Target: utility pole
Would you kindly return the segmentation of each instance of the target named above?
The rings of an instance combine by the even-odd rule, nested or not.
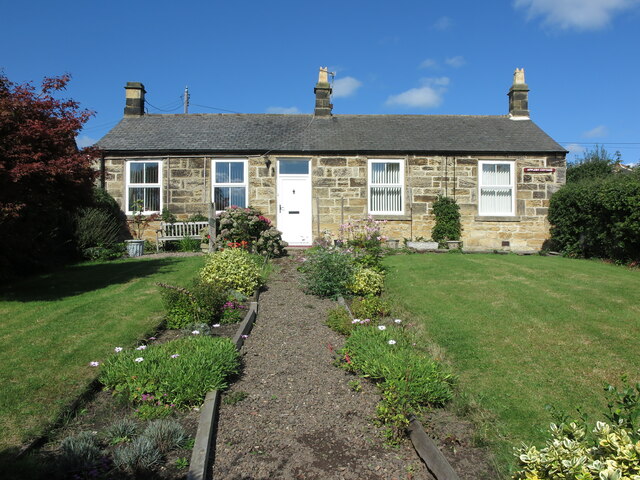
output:
[[[189,99],[189,95],[188,86],[185,86],[184,97],[184,114],[188,114]]]

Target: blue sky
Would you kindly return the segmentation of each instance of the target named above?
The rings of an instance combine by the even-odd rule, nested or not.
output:
[[[73,76],[67,95],[97,113],[79,136],[83,146],[101,138],[123,115],[125,82],[140,81],[146,86],[149,113],[181,113],[181,96],[187,84],[191,94],[190,113],[222,113],[226,110],[243,113],[312,113],[314,103],[313,89],[320,65],[335,71],[334,114],[507,114],[507,94],[515,67],[525,67],[532,120],[573,153],[600,143],[612,153],[619,150],[625,163],[640,162],[640,0],[525,0],[485,2],[471,1],[360,1],[324,2],[303,0],[170,2],[164,1],[25,1],[4,3],[0,20],[0,67],[13,82],[40,81],[45,76],[69,73]]]

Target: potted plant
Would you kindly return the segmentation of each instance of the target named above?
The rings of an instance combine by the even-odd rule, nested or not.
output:
[[[141,200],[134,201],[132,218],[128,222],[133,239],[125,241],[127,247],[127,251],[130,257],[136,257],[144,255],[144,247],[145,241],[143,237],[146,229],[150,224],[152,222],[157,220],[158,216],[157,214],[145,215],[143,213],[144,206]]]
[[[433,205],[433,210],[435,217],[435,224],[432,230],[432,237],[439,245],[446,246],[450,249],[461,248],[461,243],[460,238],[462,229],[461,224],[459,206],[455,199],[439,195]]]

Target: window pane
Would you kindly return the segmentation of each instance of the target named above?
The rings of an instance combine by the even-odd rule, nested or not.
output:
[[[309,160],[280,160],[280,174],[309,174]]]
[[[230,162],[215,162],[216,173],[215,171],[216,178],[215,183],[229,183],[229,176]]]
[[[145,188],[145,211],[151,212],[154,211],[160,212],[160,188],[154,187],[149,188]]]
[[[400,165],[398,162],[388,163],[371,163],[371,184],[400,184]]]
[[[243,162],[230,162],[229,164],[230,174],[230,178],[229,183],[244,183],[244,166]]]
[[[133,163],[129,163],[130,171],[130,183],[144,183],[144,163],[135,162],[137,163],[131,162]]]
[[[398,212],[402,211],[401,187],[370,187],[371,201],[371,212]]]
[[[244,208],[246,207],[245,202],[245,187],[230,187],[229,190],[230,191],[229,196],[230,206],[236,206]]]
[[[158,174],[159,172],[158,163],[145,163],[145,178],[144,183],[158,183],[158,178],[159,178]]]
[[[481,188],[480,203],[480,209],[482,213],[504,214],[508,214],[512,213],[512,188]]]
[[[482,165],[482,174],[481,183],[482,185],[505,186],[511,186],[511,164],[485,164]]]
[[[214,198],[215,206],[216,210],[222,210],[230,206],[230,187],[214,187]]]
[[[144,188],[129,188],[129,192],[128,211],[135,211],[141,209],[139,208],[144,208]]]

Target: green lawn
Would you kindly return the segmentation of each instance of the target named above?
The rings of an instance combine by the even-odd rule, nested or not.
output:
[[[78,394],[82,392],[97,373],[97,369],[87,366],[90,361],[103,361],[113,350],[114,346],[128,346],[145,337],[157,327],[162,317],[161,298],[154,283],[159,281],[185,285],[203,264],[203,257],[154,258],[124,260],[106,263],[90,263],[71,266],[56,272],[2,286],[0,302],[0,428],[3,434],[0,440],[0,452],[7,454],[27,439],[42,432]]]
[[[551,418],[544,405],[550,404],[573,415],[577,406],[583,407],[592,422],[601,418],[605,407],[603,385],[608,382],[619,384],[620,377],[627,373],[632,381],[640,381],[640,272],[599,262],[540,256],[442,254],[438,255],[400,255],[387,258],[385,262],[390,269],[387,279],[387,292],[396,298],[412,317],[406,320],[422,324],[426,341],[431,340],[444,349],[447,358],[460,378],[461,389],[479,400],[482,406],[495,414],[499,426],[506,436],[498,453],[502,462],[511,463],[510,446],[518,446],[522,441],[542,444]]]

